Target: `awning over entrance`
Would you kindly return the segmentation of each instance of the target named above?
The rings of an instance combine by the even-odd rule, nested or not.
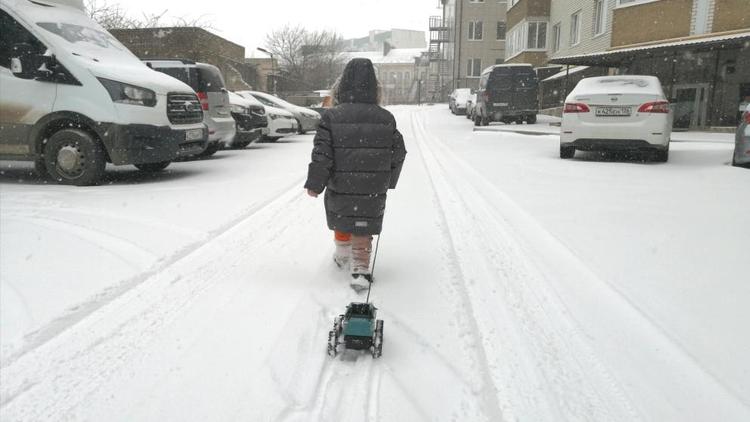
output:
[[[569,69],[565,69],[543,80],[542,82],[547,82],[568,76],[568,75],[572,74],[588,69],[588,66],[577,66]]]
[[[718,35],[714,33],[710,36],[696,36],[686,37],[654,43],[647,43],[614,49],[608,51],[556,58],[548,61],[553,64],[606,67],[618,67],[632,62],[636,59],[642,59],[664,54],[673,51],[688,49],[692,51],[704,51],[719,48],[723,49],[730,48],[750,48],[750,31],[734,31]]]

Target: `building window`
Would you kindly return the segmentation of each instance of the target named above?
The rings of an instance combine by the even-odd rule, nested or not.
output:
[[[605,32],[606,14],[605,4],[604,0],[595,0],[594,5],[593,26],[593,30],[594,36],[600,35]]]
[[[470,0],[470,3],[484,3],[484,0]]]
[[[468,40],[483,40],[483,21],[469,21],[469,35]]]
[[[505,40],[506,36],[506,23],[504,22],[497,22],[496,37],[497,40]]]
[[[573,46],[579,44],[580,40],[580,11],[579,11],[571,15],[570,39],[570,45]]]
[[[546,49],[546,36],[547,22],[529,22],[528,24],[527,49]]]
[[[469,59],[468,61],[467,72],[467,76],[470,77],[479,77],[481,74],[481,59]]]
[[[560,42],[561,42],[560,38],[561,34],[561,25],[560,23],[556,23],[552,28],[552,52],[556,52],[559,51],[560,47]]]

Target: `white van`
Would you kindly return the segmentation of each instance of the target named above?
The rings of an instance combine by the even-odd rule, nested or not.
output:
[[[159,171],[178,157],[198,154],[205,149],[208,136],[199,99],[189,86],[171,77],[151,70],[105,30],[86,16],[81,0],[3,0],[0,4],[0,151],[0,160],[34,160],[38,171],[46,173],[58,182],[76,185],[93,185],[102,177],[107,161],[117,165],[133,164],[144,171]]]

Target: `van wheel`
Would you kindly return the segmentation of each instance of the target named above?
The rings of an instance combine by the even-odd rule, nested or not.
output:
[[[106,165],[106,155],[102,144],[90,134],[80,129],[65,129],[57,132],[49,138],[44,151],[44,157],[46,169],[52,179],[60,183],[79,186],[95,185],[103,176]]]
[[[527,124],[535,124],[537,121],[537,117],[534,113],[534,115],[529,115],[526,120]]]
[[[560,146],[560,158],[563,159],[569,159],[574,157],[575,153],[575,147],[568,147]]]
[[[164,162],[136,164],[135,163],[135,167],[142,171],[147,172],[158,172],[163,170],[167,168],[171,163],[169,160]]]

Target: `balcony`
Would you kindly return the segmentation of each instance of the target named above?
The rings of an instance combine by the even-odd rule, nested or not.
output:
[[[442,16],[433,16],[429,18],[429,27],[430,31],[444,31],[448,30],[448,27],[445,23]]]
[[[441,43],[448,42],[450,41],[450,37],[449,32],[448,30],[431,30],[430,33],[430,43]]]

